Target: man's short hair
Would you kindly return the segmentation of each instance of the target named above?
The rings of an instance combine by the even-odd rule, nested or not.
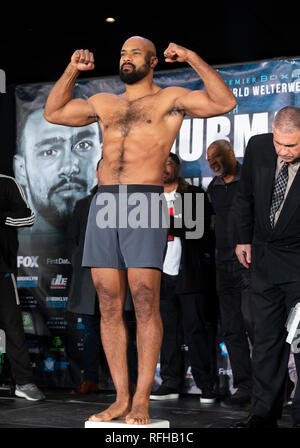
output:
[[[274,118],[273,127],[274,128],[281,132],[289,134],[294,132],[300,129],[300,108],[293,106],[286,106],[279,110]]]
[[[211,147],[216,147],[222,150],[226,150],[227,151],[232,150],[233,152],[233,147],[229,141],[225,139],[220,139],[211,143],[207,149],[208,149]]]

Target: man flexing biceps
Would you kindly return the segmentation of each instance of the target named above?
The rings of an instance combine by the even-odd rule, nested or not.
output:
[[[171,42],[164,54],[166,62],[188,62],[203,80],[206,91],[194,91],[180,87],[169,87],[162,89],[153,82],[153,71],[158,62],[154,44],[146,38],[135,36],[126,40],[121,50],[120,67],[120,77],[126,86],[124,94],[99,93],[87,99],[71,99],[72,89],[80,72],[94,69],[94,55],[87,50],[76,50],[67,68],[50,93],[45,107],[44,116],[49,122],[69,126],[83,126],[97,121],[101,129],[103,142],[101,184],[90,209],[83,259],[83,266],[91,267],[93,280],[98,294],[101,313],[101,334],[103,345],[116,391],[116,401],[106,410],[90,417],[90,421],[108,421],[124,416],[127,424],[149,424],[149,400],[162,340],[162,326],[159,308],[160,281],[167,236],[167,228],[129,228],[99,229],[96,222],[98,196],[109,192],[117,198],[120,193],[120,187],[126,186],[127,193],[143,192],[147,196],[163,193],[163,168],[185,115],[203,118],[227,113],[236,106],[235,98],[218,73],[208,65],[194,52]],[[137,323],[138,375],[136,390],[132,398],[129,391],[129,379],[127,357],[127,331],[123,318],[123,309],[128,281],[134,305]]]

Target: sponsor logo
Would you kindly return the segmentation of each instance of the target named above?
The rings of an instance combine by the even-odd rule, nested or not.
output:
[[[49,357],[44,360],[44,371],[47,372],[53,372],[56,370],[63,370],[67,369],[70,364],[69,362],[65,361],[57,361],[54,359],[50,357]]]
[[[22,312],[23,324],[24,329],[25,333],[34,334],[35,332],[35,331],[31,314],[27,312]]]
[[[54,259],[48,258],[47,257],[46,263],[52,265],[70,265],[71,263],[68,258],[60,258],[62,257]]]
[[[21,295],[20,300],[22,307],[22,309],[27,308],[36,308],[38,302],[36,298],[32,296],[22,296]]]
[[[78,318],[77,320],[77,324],[76,326],[77,330],[84,330],[85,327],[83,322],[82,319],[83,318]]]
[[[49,329],[62,330],[66,330],[67,326],[67,321],[63,318],[65,317],[56,316],[52,316],[46,323],[47,328]]]
[[[61,336],[55,336],[52,341],[52,343],[54,347],[50,348],[50,351],[55,352],[64,352],[64,348],[60,346],[62,346],[62,341],[60,337]]]
[[[46,308],[65,308],[68,300],[68,297],[51,297],[51,296],[45,298]]]
[[[23,277],[17,277],[17,287],[19,288],[23,288],[38,287],[38,277],[36,276],[27,276]]]
[[[39,257],[37,256],[18,256],[17,259],[17,265],[19,269],[22,266],[28,268],[37,268],[39,267],[38,260]]]
[[[52,278],[50,288],[53,289],[66,289],[67,285],[67,282],[68,278],[63,276],[62,274],[57,274],[56,277]]]
[[[49,357],[44,360],[44,371],[48,372],[52,372],[54,371],[55,363],[56,362],[53,358]]]

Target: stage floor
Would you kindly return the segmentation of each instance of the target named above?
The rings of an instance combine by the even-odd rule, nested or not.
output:
[[[8,387],[0,387],[0,428],[41,428],[56,428],[60,429],[75,428],[84,428],[84,424],[91,414],[104,410],[115,400],[115,393],[108,391],[102,391],[98,393],[85,395],[73,394],[70,390],[52,389],[43,389],[47,400],[39,402],[33,402],[12,396]],[[171,429],[198,428],[228,428],[235,421],[247,416],[247,409],[235,410],[222,407],[218,402],[212,405],[204,405],[200,404],[198,395],[184,395],[177,400],[159,401],[150,401],[150,418],[155,419],[169,420]],[[279,422],[279,428],[291,428],[292,422],[289,411],[289,407],[285,407],[282,418]]]

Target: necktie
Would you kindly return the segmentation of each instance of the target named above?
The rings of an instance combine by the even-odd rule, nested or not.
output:
[[[287,184],[288,178],[288,167],[289,163],[288,162],[284,162],[279,172],[274,184],[271,204],[270,211],[270,220],[272,228],[274,227],[274,223],[275,215],[281,204],[283,200]]]

